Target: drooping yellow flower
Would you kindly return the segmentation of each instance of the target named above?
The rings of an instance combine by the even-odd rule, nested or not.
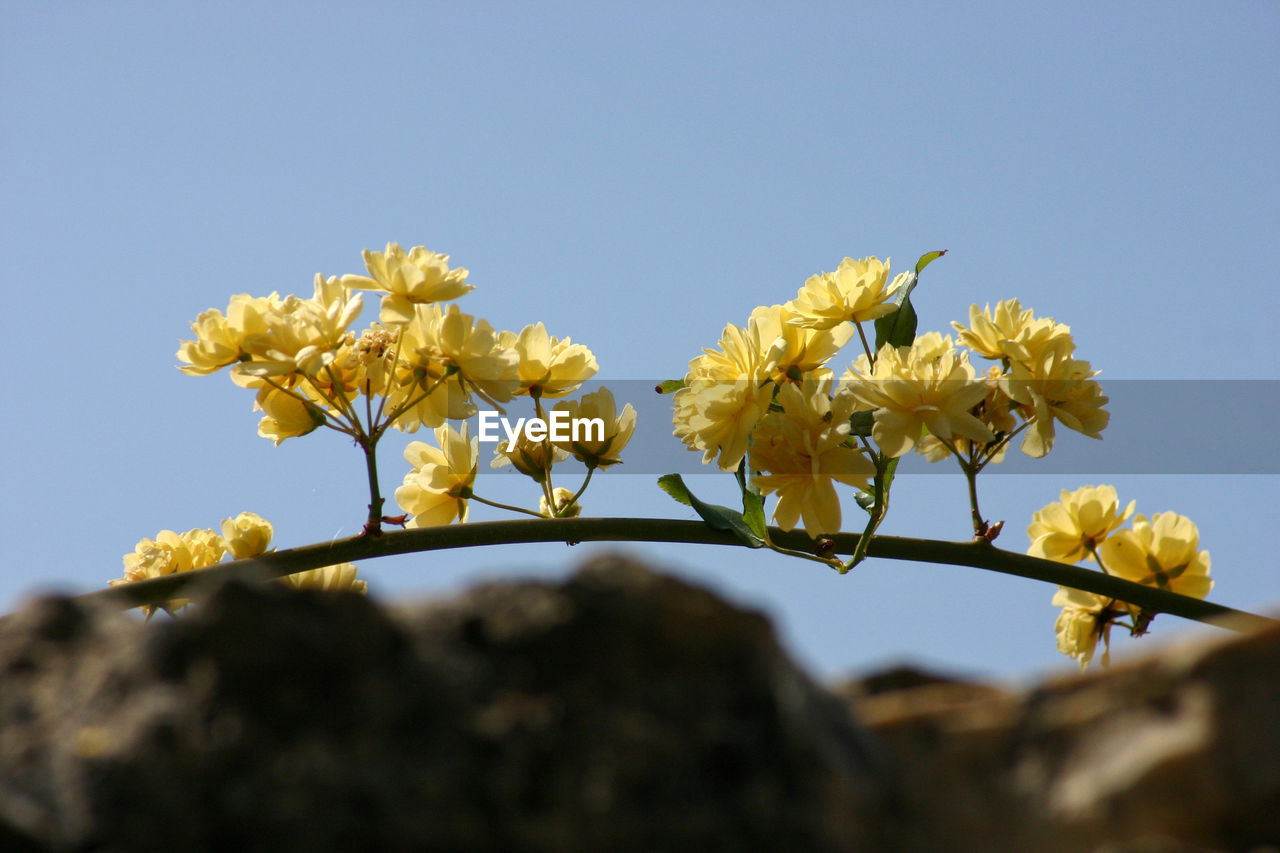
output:
[[[1100,559],[1109,573],[1131,581],[1196,598],[1204,598],[1215,584],[1209,576],[1210,566],[1210,552],[1198,550],[1199,535],[1197,526],[1187,517],[1171,512],[1155,513],[1149,520],[1141,514],[1134,515],[1132,529],[1117,530],[1099,546]]]
[[[300,590],[305,589],[313,589],[331,592],[352,592],[360,594],[367,594],[367,583],[357,577],[357,567],[351,563],[343,563],[286,575],[279,578],[279,582]]]
[[[124,577],[110,580],[109,585],[114,586],[214,565],[220,561],[226,552],[226,542],[210,529],[193,529],[181,534],[171,530],[161,530],[154,539],[140,539],[132,553],[124,555]],[[188,599],[170,599],[162,608],[171,612],[186,606]],[[156,606],[143,606],[148,616],[155,612]]]
[[[1100,638],[1104,641],[1104,653],[1102,660],[1105,667],[1109,662],[1109,634],[1112,618],[1120,612],[1111,608],[1114,600],[1076,589],[1060,587],[1053,597],[1052,604],[1063,608],[1056,621],[1055,628],[1058,650],[1078,661],[1081,671],[1085,670],[1092,659]]]
[[[313,377],[322,369],[333,362],[340,347],[349,340],[348,328],[362,310],[362,299],[358,294],[352,295],[337,277],[324,278],[317,273],[313,299],[303,299],[292,295],[269,307],[263,316],[266,332],[246,335],[242,349],[253,358],[237,364],[233,373],[251,377],[280,376],[294,373]]]
[[[406,254],[397,243],[388,243],[384,252],[365,250],[363,256],[369,276],[347,275],[342,277],[342,282],[349,288],[385,291],[380,310],[380,322],[387,325],[397,325],[410,322],[413,318],[416,305],[453,300],[475,289],[466,283],[468,270],[461,268],[449,269],[449,255],[431,252],[420,246],[414,247]]]
[[[540,499],[539,511],[545,518],[569,518],[578,517],[581,512],[581,505],[573,500],[574,494],[571,490],[565,488],[557,487],[552,491],[556,509],[552,510],[544,495]]]
[[[752,339],[761,350],[761,369],[774,383],[813,381],[831,377],[833,372],[824,366],[849,340],[855,331],[853,325],[843,324],[827,329],[812,328],[794,324],[791,319],[795,316],[789,308],[781,305],[759,306],[751,314],[748,327]]]
[[[227,550],[235,560],[256,556],[265,553],[273,535],[273,527],[269,522],[253,512],[242,512],[236,517],[223,520],[221,524],[222,536]]]
[[[490,463],[491,467],[496,469],[511,465],[518,471],[540,483],[544,482],[548,473],[555,464],[569,458],[569,453],[546,441],[530,440],[524,430],[520,430],[514,443],[506,440],[498,442],[495,448],[494,458]]]
[[[816,329],[830,329],[844,322],[863,322],[884,316],[896,310],[896,305],[892,301],[897,291],[909,278],[909,273],[900,274],[888,285],[889,261],[881,262],[875,256],[858,260],[845,258],[834,272],[817,274],[809,278],[786,307],[793,313],[788,322]]]
[[[410,442],[403,454],[413,469],[404,477],[404,484],[395,491],[395,498],[400,507],[412,516],[407,527],[424,527],[449,524],[456,519],[465,523],[468,513],[468,502],[478,469],[478,440],[469,436],[465,422],[460,432],[447,425],[435,429],[437,448],[420,441]]]
[[[895,348],[887,344],[879,350],[874,366],[863,354],[843,376],[841,393],[852,395],[858,408],[874,410],[873,437],[880,450],[892,457],[901,456],[915,447],[925,429],[944,441],[962,437],[985,443],[996,440],[989,427],[969,412],[988,395],[985,381],[976,377],[964,351],[956,350],[950,338],[931,333],[917,338],[911,347]]]
[[[1099,372],[1092,370],[1089,362],[1073,358],[1070,340],[1060,340],[1055,344],[1047,346],[1036,361],[1026,364],[1015,361],[1010,366],[1010,371],[1001,380],[1001,385],[1010,398],[1025,408],[1024,415],[1035,420],[1025,434],[1021,449],[1032,458],[1041,458],[1052,449],[1055,439],[1055,421],[1092,438],[1101,439],[1100,433],[1109,423],[1109,414],[1103,407],[1109,400],[1102,392],[1101,386],[1093,379]]]
[[[731,471],[737,468],[746,453],[751,432],[768,409],[774,387],[763,370],[761,348],[758,337],[751,331],[728,323],[722,335],[719,350],[704,349],[704,353],[690,361],[684,385],[673,397],[674,434],[690,449],[703,452],[704,465],[719,456],[718,465],[722,470]]]
[[[551,442],[591,468],[605,468],[621,462],[620,454],[632,437],[636,423],[636,411],[629,402],[619,413],[612,393],[608,388],[602,387],[596,391],[585,394],[578,400],[565,400],[557,403],[553,410],[566,412],[569,420],[568,439]]]
[[[1093,560],[1093,551],[1133,515],[1136,502],[1132,501],[1121,511],[1116,489],[1109,485],[1081,487],[1073,492],[1062,490],[1060,501],[1046,506],[1034,513],[1032,522],[1027,531],[1031,543],[1027,553],[1032,556],[1070,564],[1086,559]]]
[[[751,468],[769,473],[755,475],[752,482],[764,493],[778,495],[773,517],[782,529],[790,531],[801,518],[810,538],[840,532],[841,506],[833,483],[837,481],[852,486],[863,486],[876,468],[859,450],[844,443],[849,433],[852,400],[847,397],[830,398],[831,380],[796,385],[790,383],[779,388],[777,401],[783,409],[766,415],[755,430],[750,451]]]
[[[1055,322],[1052,318],[1035,319],[1032,309],[1023,309],[1018,299],[1000,301],[993,310],[988,305],[980,311],[975,303],[970,308],[968,326],[955,322],[951,324],[958,334],[957,344],[969,347],[986,358],[1016,361],[1029,364],[1039,359],[1047,347],[1066,345],[1070,351],[1074,349],[1069,327]]]
[[[560,398],[576,391],[582,383],[596,374],[598,367],[595,357],[588,348],[580,344],[573,344],[570,338],[559,339],[549,335],[542,322],[525,327],[518,335],[508,331],[501,331],[498,336],[499,345],[514,350],[519,358],[517,372],[519,384],[515,394],[543,398]]]
[[[326,420],[323,410],[313,402],[299,399],[300,390],[289,393],[264,384],[257,394],[254,409],[264,411],[264,417],[259,421],[258,434],[273,441],[277,446],[287,439],[308,434],[324,424]]]

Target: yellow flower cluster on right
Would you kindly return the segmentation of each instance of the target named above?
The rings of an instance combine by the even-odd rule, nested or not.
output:
[[[1028,529],[1030,555],[1070,564],[1086,560],[1095,562],[1104,573],[1141,584],[1203,600],[1212,588],[1209,551],[1199,550],[1199,529],[1190,519],[1172,512],[1157,513],[1150,518],[1135,513],[1133,500],[1121,510],[1116,491],[1111,485],[1081,487],[1073,492],[1063,491],[1059,502],[1050,504],[1035,513]],[[1061,586],[1052,603],[1063,608],[1056,623],[1058,650],[1076,659],[1083,670],[1090,663],[1099,640],[1108,645],[1111,625],[1124,616],[1131,617],[1130,629],[1136,634],[1144,631],[1149,618],[1133,605],[1091,593]],[[1131,529],[1121,526],[1132,520]]]
[[[877,468],[873,460],[895,459],[914,450],[934,462],[954,456],[971,479],[987,464],[1001,461],[1012,438],[1023,433],[1021,450],[1035,458],[1051,451],[1057,423],[1097,439],[1107,422],[1106,402],[1089,363],[1077,359],[1069,328],[1009,300],[983,310],[973,305],[968,325],[954,324],[958,339],[932,332],[917,335],[909,344],[895,337],[872,349],[863,323],[894,319],[922,268],[890,278],[889,261],[844,258],[835,271],[810,276],[790,303],[755,308],[745,327],[726,325],[718,346],[692,359],[673,401],[674,434],[689,448],[725,471],[734,471],[746,460],[756,472],[755,485],[765,493],[780,495],[773,517],[787,531],[801,519],[811,538],[838,533],[842,516],[832,480],[863,489]],[[828,363],[854,339],[864,350],[837,379]],[[970,362],[973,356],[996,360],[999,364],[979,369]],[[851,420],[870,415],[870,429],[853,430]],[[843,448],[837,456],[818,449],[819,442]],[[784,419],[810,427],[779,430]],[[989,528],[980,520],[975,531],[984,536]],[[807,389],[794,395],[787,388]]]

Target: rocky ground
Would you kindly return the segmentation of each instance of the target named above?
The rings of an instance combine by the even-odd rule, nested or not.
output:
[[[1280,631],[1223,637],[1082,677],[1060,678],[1014,692],[901,669],[830,689],[817,685],[781,652],[768,621],[692,586],[618,557],[594,561],[563,583],[512,582],[479,587],[455,600],[386,608],[361,598],[229,585],[179,620],[141,621],[60,598],[43,598],[0,620],[0,850],[546,850],[991,850],[1249,850],[1280,841]]]

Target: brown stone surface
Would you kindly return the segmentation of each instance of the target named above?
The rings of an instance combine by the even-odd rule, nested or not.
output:
[[[0,621],[0,850],[920,850],[1054,851],[1261,850],[1280,839],[1280,630],[1167,649],[1108,671],[1051,679],[1028,688],[1002,689],[900,667],[827,691],[815,686],[781,651],[766,620],[696,588],[621,559],[607,557],[560,583],[514,582],[483,586],[451,601],[385,608],[359,597],[228,586],[180,621],[141,621],[54,597],[36,601]]]

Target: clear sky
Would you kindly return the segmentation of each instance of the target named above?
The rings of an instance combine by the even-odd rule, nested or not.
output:
[[[1175,509],[1198,522],[1221,603],[1260,611],[1280,608],[1277,451],[1271,435],[1237,428],[1280,416],[1275,383],[1243,386],[1248,413],[1220,380],[1280,380],[1275,351],[1280,119],[1280,6],[1270,2],[961,4],[803,3],[6,3],[0,39],[1,240],[7,280],[3,321],[10,365],[4,398],[0,610],[43,588],[89,591],[122,574],[120,556],[162,528],[210,527],[246,508],[272,520],[281,548],[357,533],[366,504],[360,454],[334,432],[273,445],[257,436],[251,396],[222,376],[191,378],[176,371],[174,353],[196,315],[238,293],[310,293],[313,274],[363,272],[359,251],[394,241],[449,253],[477,286],[460,307],[511,330],[538,321],[593,348],[604,380],[668,379],[756,306],[789,300],[805,278],[848,257],[890,256],[899,270],[930,249],[951,250],[927,271],[917,297],[922,332],[965,318],[968,306],[1012,297],[1073,327],[1080,353],[1109,379],[1207,380],[1166,385],[1158,419],[1130,406],[1112,427],[1153,442],[1138,475],[1109,463],[1053,473],[992,475],[982,486],[986,514],[1009,522],[999,545],[1024,550],[1029,516],[1065,488],[1110,481],[1144,513]],[[1054,650],[1052,587],[970,569],[870,561],[842,578],[815,564],[724,548],[619,545],[773,616],[788,647],[819,674],[834,675],[900,660],[1004,679],[1071,665]],[[395,598],[453,590],[479,579],[561,575],[601,546],[546,545],[417,555],[362,564],[376,596]],[[949,467],[900,479],[885,532],[961,540],[969,531],[963,478]],[[608,471],[586,493],[586,515],[693,516],[657,490],[652,464],[625,456],[630,474]],[[1116,646],[1142,650],[1191,629],[1164,615],[1149,640]],[[400,482],[402,436],[383,445],[383,482]],[[711,499],[731,501],[732,481],[707,477],[694,482]],[[508,477],[494,485],[528,500],[526,484]]]

